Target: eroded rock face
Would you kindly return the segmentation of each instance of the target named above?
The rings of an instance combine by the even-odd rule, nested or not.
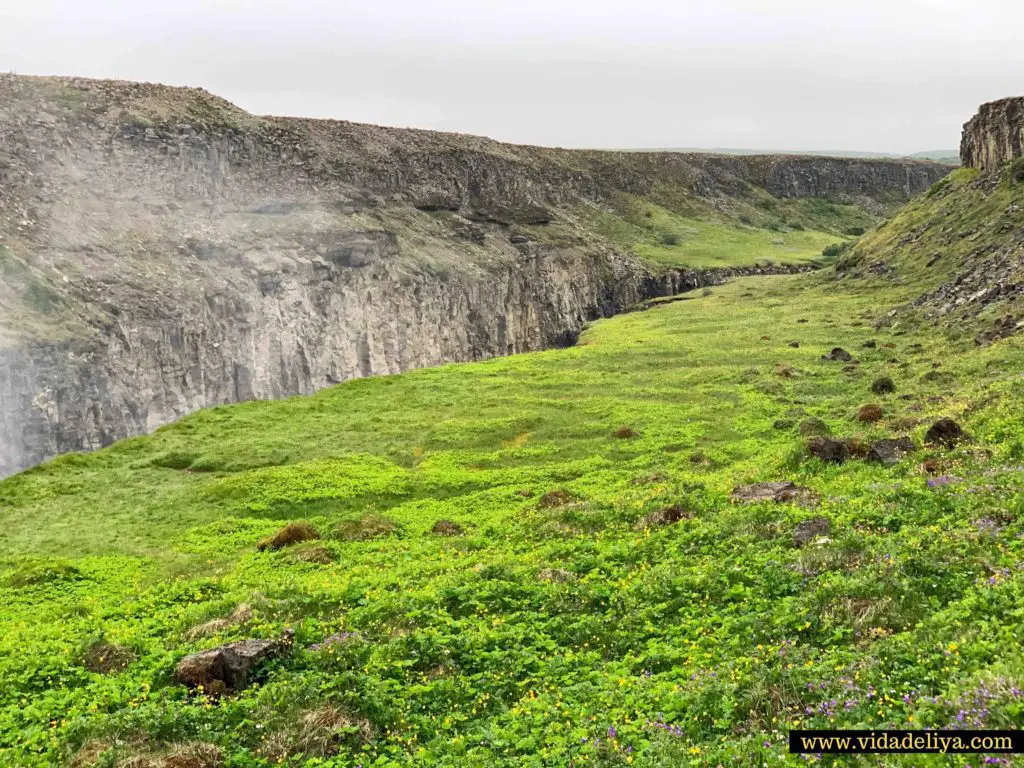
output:
[[[0,354],[0,477],[68,451],[97,449],[125,437],[145,433],[203,407],[309,393],[348,379],[573,344],[587,322],[634,307],[638,302],[723,282],[738,275],[794,271],[780,265],[731,270],[653,270],[592,232],[578,212],[622,193],[643,196],[669,188],[711,201],[744,194],[756,183],[778,196],[831,195],[880,209],[880,200],[920,192],[947,172],[939,165],[802,158],[743,158],[659,153],[575,152],[503,145],[486,139],[325,121],[257,118],[204,91],[130,83],[0,75]]]
[[[964,125],[961,147],[961,158],[964,165],[986,172],[997,171],[1006,163],[1024,155],[1024,97],[1004,99],[982,105],[977,115]]]

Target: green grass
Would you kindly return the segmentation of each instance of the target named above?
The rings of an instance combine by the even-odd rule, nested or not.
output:
[[[819,275],[744,280],[683,301],[597,323],[574,348],[351,382],[311,397],[217,408],[94,454],[68,456],[0,483],[0,765],[53,766],[84,750],[103,765],[161,755],[194,743],[215,745],[229,766],[309,765],[636,766],[804,764],[785,755],[789,727],[944,727],[962,710],[971,725],[984,704],[987,728],[1022,726],[1022,683],[1024,432],[1017,416],[1024,392],[1024,343],[1013,338],[981,350],[951,346],[938,331],[873,330],[871,321],[914,294],[914,287]],[[286,626],[295,629],[295,648],[240,694],[219,699],[189,693],[170,679],[178,658],[231,639],[278,636]],[[817,416],[837,435],[875,438],[910,433],[919,445],[928,423],[942,415],[961,419],[975,441],[953,451],[924,448],[892,469],[857,461],[835,467],[807,457],[795,423]],[[733,504],[728,495],[737,484],[788,478],[821,494],[819,506]],[[309,520],[322,540],[262,553],[256,545],[290,521]],[[798,522],[822,514],[834,524],[828,541],[799,550],[791,539]],[[122,648],[127,667],[103,673],[85,668],[101,642]],[[930,489],[919,463],[933,458],[962,481]],[[643,528],[639,521],[672,504],[690,513],[672,526]],[[838,344],[861,359],[854,371],[820,357]],[[851,418],[868,401],[883,405],[885,420],[869,426]],[[948,765],[945,757],[887,757],[887,766]],[[873,396],[869,384],[883,374],[897,380],[895,395]],[[466,533],[446,538],[429,532],[438,519],[453,520]],[[308,647],[339,632],[358,633],[325,651]]]
[[[813,225],[831,226],[861,222],[868,216],[857,208],[858,215],[845,215],[848,207],[822,201],[800,201],[784,202],[763,194],[763,208],[741,204],[743,220],[723,215],[694,201],[689,201],[687,209],[680,214],[641,198],[623,197],[611,208],[594,208],[584,212],[584,218],[596,232],[618,246],[629,249],[651,264],[670,267],[742,267],[760,263],[799,264],[820,261],[824,247],[847,239],[834,232],[814,230]]]

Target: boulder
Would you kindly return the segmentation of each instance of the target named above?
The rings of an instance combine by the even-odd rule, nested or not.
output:
[[[967,436],[960,425],[952,419],[944,418],[936,422],[930,427],[925,436],[925,442],[932,445],[938,445],[948,448],[952,448],[958,443],[966,439]]]
[[[833,348],[829,353],[822,356],[822,360],[829,361],[836,361],[849,362],[853,360],[853,356],[848,352],[840,347]]]
[[[901,437],[897,439],[884,439],[872,443],[868,459],[889,466],[897,464],[906,454],[915,451],[915,445],[909,437]]]
[[[869,349],[873,349],[877,347],[877,342],[874,340],[869,340],[864,342],[862,346]]]
[[[838,439],[825,437],[818,437],[808,440],[806,446],[808,451],[814,456],[824,461],[832,463],[841,464],[847,461],[850,457],[849,448],[846,441]]]
[[[174,681],[193,689],[202,688],[204,693],[215,695],[240,691],[248,686],[253,671],[268,660],[278,655],[291,646],[292,636],[289,632],[282,638],[273,640],[257,639],[242,640],[188,656],[180,660],[174,672]]]
[[[820,537],[827,537],[831,532],[831,523],[827,518],[821,517],[818,517],[807,520],[801,521],[797,526],[793,534],[793,541],[795,546],[802,547],[812,542]]]

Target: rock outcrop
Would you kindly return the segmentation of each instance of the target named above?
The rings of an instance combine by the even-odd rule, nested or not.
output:
[[[964,166],[978,169],[987,173],[999,170],[1004,164],[1024,155],[1024,97],[1004,99],[982,105],[977,115],[964,125],[961,147],[961,158]]]
[[[895,201],[920,192],[947,173],[948,167],[920,162],[574,151],[512,146],[476,137],[325,121],[255,117],[204,91],[131,83],[1,75],[0,97],[0,477],[67,451],[94,449],[154,429],[200,407],[308,393],[352,378],[572,344],[586,322],[633,307],[638,302],[756,272],[793,271],[782,265],[733,270],[654,269],[602,236],[592,219],[615,200],[645,200],[669,208],[691,200],[726,217],[735,203],[820,195],[882,213]]]

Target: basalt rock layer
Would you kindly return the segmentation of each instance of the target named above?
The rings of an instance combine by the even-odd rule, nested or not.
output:
[[[501,144],[482,138],[326,121],[255,117],[201,90],[91,80],[0,76],[0,477],[67,451],[93,449],[158,427],[204,406],[312,392],[347,379],[571,344],[585,323],[647,300],[726,280],[738,270],[654,269],[589,227],[585,211],[598,210],[618,195],[637,196],[670,208],[695,199],[726,214],[735,201],[770,195],[780,199],[823,196],[878,212],[925,189],[950,169],[931,163],[796,157],[756,157],[568,151]],[[737,271],[792,271],[797,268],[775,265]]]
[[[961,147],[961,158],[964,166],[987,172],[997,171],[1005,164],[1024,155],[1024,97],[1004,99],[982,105],[977,115],[964,125]]]

